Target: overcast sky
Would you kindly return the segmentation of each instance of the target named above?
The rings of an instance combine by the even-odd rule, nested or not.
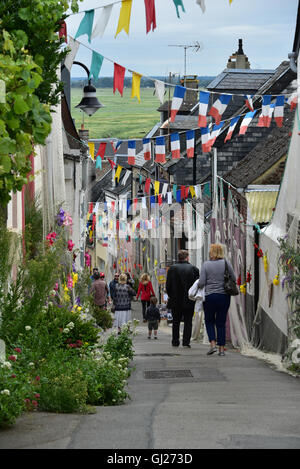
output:
[[[86,35],[79,37],[78,40],[108,58],[131,70],[147,76],[167,76],[170,72],[184,74],[184,49],[180,47],[168,47],[172,45],[193,45],[197,40],[203,47],[197,54],[192,48],[187,50],[187,74],[216,76],[225,68],[229,56],[237,50],[239,37],[243,39],[244,52],[248,57],[252,69],[274,69],[284,60],[288,60],[288,54],[292,49],[295,31],[298,0],[233,0],[231,7],[228,0],[206,0],[206,11],[203,15],[201,8],[196,4],[196,0],[183,0],[186,12],[180,13],[181,19],[177,18],[176,11],[173,0],[156,0],[156,13],[157,29],[146,34],[144,0],[133,0],[129,36],[123,31],[115,38],[121,3],[114,5],[109,23],[102,39],[96,38],[89,43]],[[84,13],[71,16],[67,19],[68,34],[74,37]],[[83,0],[80,4],[80,11],[106,5],[115,0]],[[76,59],[90,67],[92,52],[81,45]],[[113,76],[113,64],[107,60],[104,60],[100,76]],[[72,66],[72,76],[85,76],[85,72],[79,66]],[[100,15],[102,9],[97,9],[95,13],[94,25]]]

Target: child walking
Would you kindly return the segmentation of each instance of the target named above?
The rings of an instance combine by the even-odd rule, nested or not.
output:
[[[146,313],[146,319],[148,322],[148,339],[151,339],[152,331],[153,329],[154,331],[154,339],[157,339],[158,325],[160,321],[160,314],[159,310],[156,306],[158,299],[154,296],[153,295],[150,299],[150,306],[147,308]]]

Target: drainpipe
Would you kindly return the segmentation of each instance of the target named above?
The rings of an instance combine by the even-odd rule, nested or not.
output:
[[[259,298],[259,260],[254,247],[254,310],[256,314]],[[253,226],[254,234],[254,241],[259,247],[259,234],[256,228],[254,227]]]

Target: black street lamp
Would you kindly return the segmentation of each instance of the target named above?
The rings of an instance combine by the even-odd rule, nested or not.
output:
[[[81,66],[86,71],[88,78],[88,85],[85,86],[83,90],[83,97],[80,103],[75,107],[80,109],[84,112],[89,116],[91,116],[101,108],[105,106],[99,102],[96,95],[96,90],[95,86],[91,84],[90,72],[86,65],[85,65],[80,62],[74,61],[73,64]],[[65,65],[62,65],[62,71],[68,75],[65,77],[66,83],[65,88],[65,92],[68,103],[70,108],[70,72],[66,69]]]

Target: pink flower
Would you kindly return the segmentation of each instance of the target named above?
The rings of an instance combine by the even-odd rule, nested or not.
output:
[[[35,379],[36,381],[40,381],[40,376],[36,376]]]
[[[11,378],[16,378],[16,376],[17,375],[13,374],[12,373]]]
[[[11,355],[7,358],[11,361],[16,361],[17,357],[15,355]]]
[[[32,400],[32,404],[35,408],[36,407],[38,406],[38,402],[34,400]]]
[[[21,349],[19,348],[14,348],[14,351],[18,353],[22,353]]]
[[[33,396],[37,399],[41,398],[40,397],[40,394],[37,393]]]
[[[69,240],[68,243],[68,250],[71,252],[72,251],[75,244],[71,241],[73,240]]]

